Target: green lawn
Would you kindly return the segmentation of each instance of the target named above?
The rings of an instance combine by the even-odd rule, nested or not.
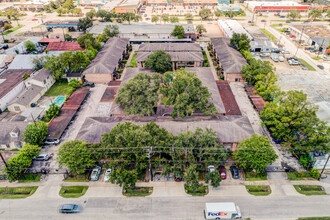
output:
[[[7,35],[23,27],[25,25],[20,25],[18,26],[17,26],[8,30],[4,32],[3,31],[3,35]]]
[[[202,50],[204,62],[203,60],[203,67],[209,67],[210,65],[206,54],[205,50]]]
[[[277,28],[279,29],[275,29],[278,30],[279,32],[283,32],[287,30],[287,28]]]
[[[132,188],[123,188],[123,195],[129,197],[143,197],[151,195],[153,191],[153,187],[136,187]]]
[[[19,183],[32,182],[39,182],[40,180],[40,175],[36,174],[28,174],[24,175],[21,179],[18,180]]]
[[[31,187],[1,187],[0,190],[0,199],[19,199],[28,197],[34,194],[38,187],[39,186],[33,186]]]
[[[48,96],[49,97],[53,96],[66,95],[71,95],[73,91],[73,88],[69,86],[67,81],[60,81],[62,82],[57,82],[48,90],[44,96]]]
[[[195,196],[204,196],[208,194],[209,190],[208,191],[208,186],[204,186],[204,185],[200,187],[195,191],[193,191],[189,188],[191,187],[186,187],[185,185],[185,192],[190,195]]]
[[[317,185],[294,185],[294,187],[298,193],[303,194],[308,196],[311,195],[327,195],[326,193],[321,186]]]
[[[317,70],[304,60],[300,58],[297,59],[306,67],[310,70],[312,71],[316,71]]]
[[[129,68],[130,67],[137,67],[136,57],[137,53],[138,52],[135,52],[130,63],[127,67]]]
[[[65,198],[78,198],[84,195],[86,192],[88,188],[88,186],[62,186],[60,190],[59,195]]]
[[[275,36],[265,29],[261,29],[263,28],[259,29],[273,41],[276,41],[277,39]]]
[[[298,220],[330,220],[330,217],[306,217],[304,218],[298,218]]]
[[[267,176],[266,173],[262,174],[260,173],[256,173],[252,171],[250,172],[245,172],[245,180],[248,181],[260,181],[267,180]]]
[[[84,174],[79,174],[81,175],[70,175],[63,181],[68,182],[89,182],[88,177],[88,176]]]
[[[273,24],[269,26],[273,27],[280,27],[282,25],[278,24]]]
[[[245,185],[246,189],[248,192],[249,193],[255,196],[266,196],[270,194],[271,194],[271,189],[269,185]]]
[[[314,57],[311,59],[318,60],[322,60],[322,57]]]
[[[301,180],[315,180],[310,176],[310,172],[287,172],[288,179],[292,181]]]

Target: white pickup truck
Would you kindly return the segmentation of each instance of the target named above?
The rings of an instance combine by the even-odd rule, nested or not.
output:
[[[204,213],[205,219],[221,220],[226,219],[241,219],[241,213],[239,207],[232,202],[228,202],[224,203],[206,203]]]

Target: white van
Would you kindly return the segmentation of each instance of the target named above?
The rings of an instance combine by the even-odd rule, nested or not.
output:
[[[218,220],[227,219],[240,219],[242,218],[241,213],[239,207],[234,204],[236,203],[231,202],[228,202],[224,203],[206,203],[204,213],[205,219],[214,219]]]

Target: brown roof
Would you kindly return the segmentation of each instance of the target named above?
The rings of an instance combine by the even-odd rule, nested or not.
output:
[[[59,38],[44,38],[40,40],[39,43],[46,43],[57,42],[61,42],[61,39]]]
[[[80,51],[84,50],[84,49],[80,47],[80,46],[77,42],[73,41],[74,42],[50,42],[47,47],[46,49],[49,51],[69,51],[71,50],[76,51]]]
[[[247,65],[247,63],[245,59],[241,53],[232,47],[230,45],[230,40],[226,38],[211,38],[211,42],[213,45],[218,58],[224,71],[224,73],[231,74],[240,73],[242,69],[243,66]]]
[[[254,93],[256,89],[255,87],[251,85],[247,85],[246,87],[245,85],[245,89],[253,105],[257,110],[260,113],[263,109],[264,105],[268,102],[264,100],[263,99],[259,94]]]
[[[121,82],[120,80],[116,80],[114,81],[110,81],[108,84],[108,86],[120,86]]]
[[[0,98],[4,97],[7,93],[8,93],[16,86],[23,81],[22,76],[23,78],[24,73],[30,74],[34,71],[32,70],[20,69],[18,70],[13,69],[3,72],[0,76],[0,82],[2,81],[4,82],[0,83]],[[6,79],[5,80],[5,81],[2,80]]]
[[[197,128],[211,128],[216,132],[222,143],[236,143],[250,137],[254,132],[248,118],[243,116],[205,116],[201,117],[197,116],[192,116],[192,117],[172,119],[171,117],[95,117],[87,118],[81,128],[77,136],[78,139],[87,141],[91,143],[96,143],[100,142],[102,134],[110,132],[113,127],[118,123],[131,122],[135,124],[142,125],[147,123],[153,121],[161,127],[166,129],[173,134],[177,135],[182,132],[193,131]]]
[[[100,102],[113,102],[118,91],[119,87],[119,86],[115,87],[107,87],[102,97]]]
[[[241,115],[241,114],[240,110],[233,93],[227,81],[216,81],[216,83],[218,87],[219,92],[221,96],[222,102],[223,100],[224,107],[226,111],[226,115]]]

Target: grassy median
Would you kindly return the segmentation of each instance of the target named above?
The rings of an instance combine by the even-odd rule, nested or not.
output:
[[[62,186],[60,190],[59,195],[65,198],[78,198],[84,195],[86,192],[88,188],[88,186]]]
[[[294,187],[298,193],[309,196],[312,195],[327,195],[322,186],[316,185],[294,185]]]
[[[246,186],[245,185],[247,192],[255,196],[266,196],[270,194],[271,194],[271,189],[269,185],[247,185]]]
[[[153,191],[153,187],[139,187],[127,188],[123,187],[123,192],[122,192],[124,196],[131,197],[143,197],[151,195]]]
[[[19,199],[28,197],[34,194],[38,187],[39,186],[33,186],[31,187],[1,187],[0,190],[0,199]]]

